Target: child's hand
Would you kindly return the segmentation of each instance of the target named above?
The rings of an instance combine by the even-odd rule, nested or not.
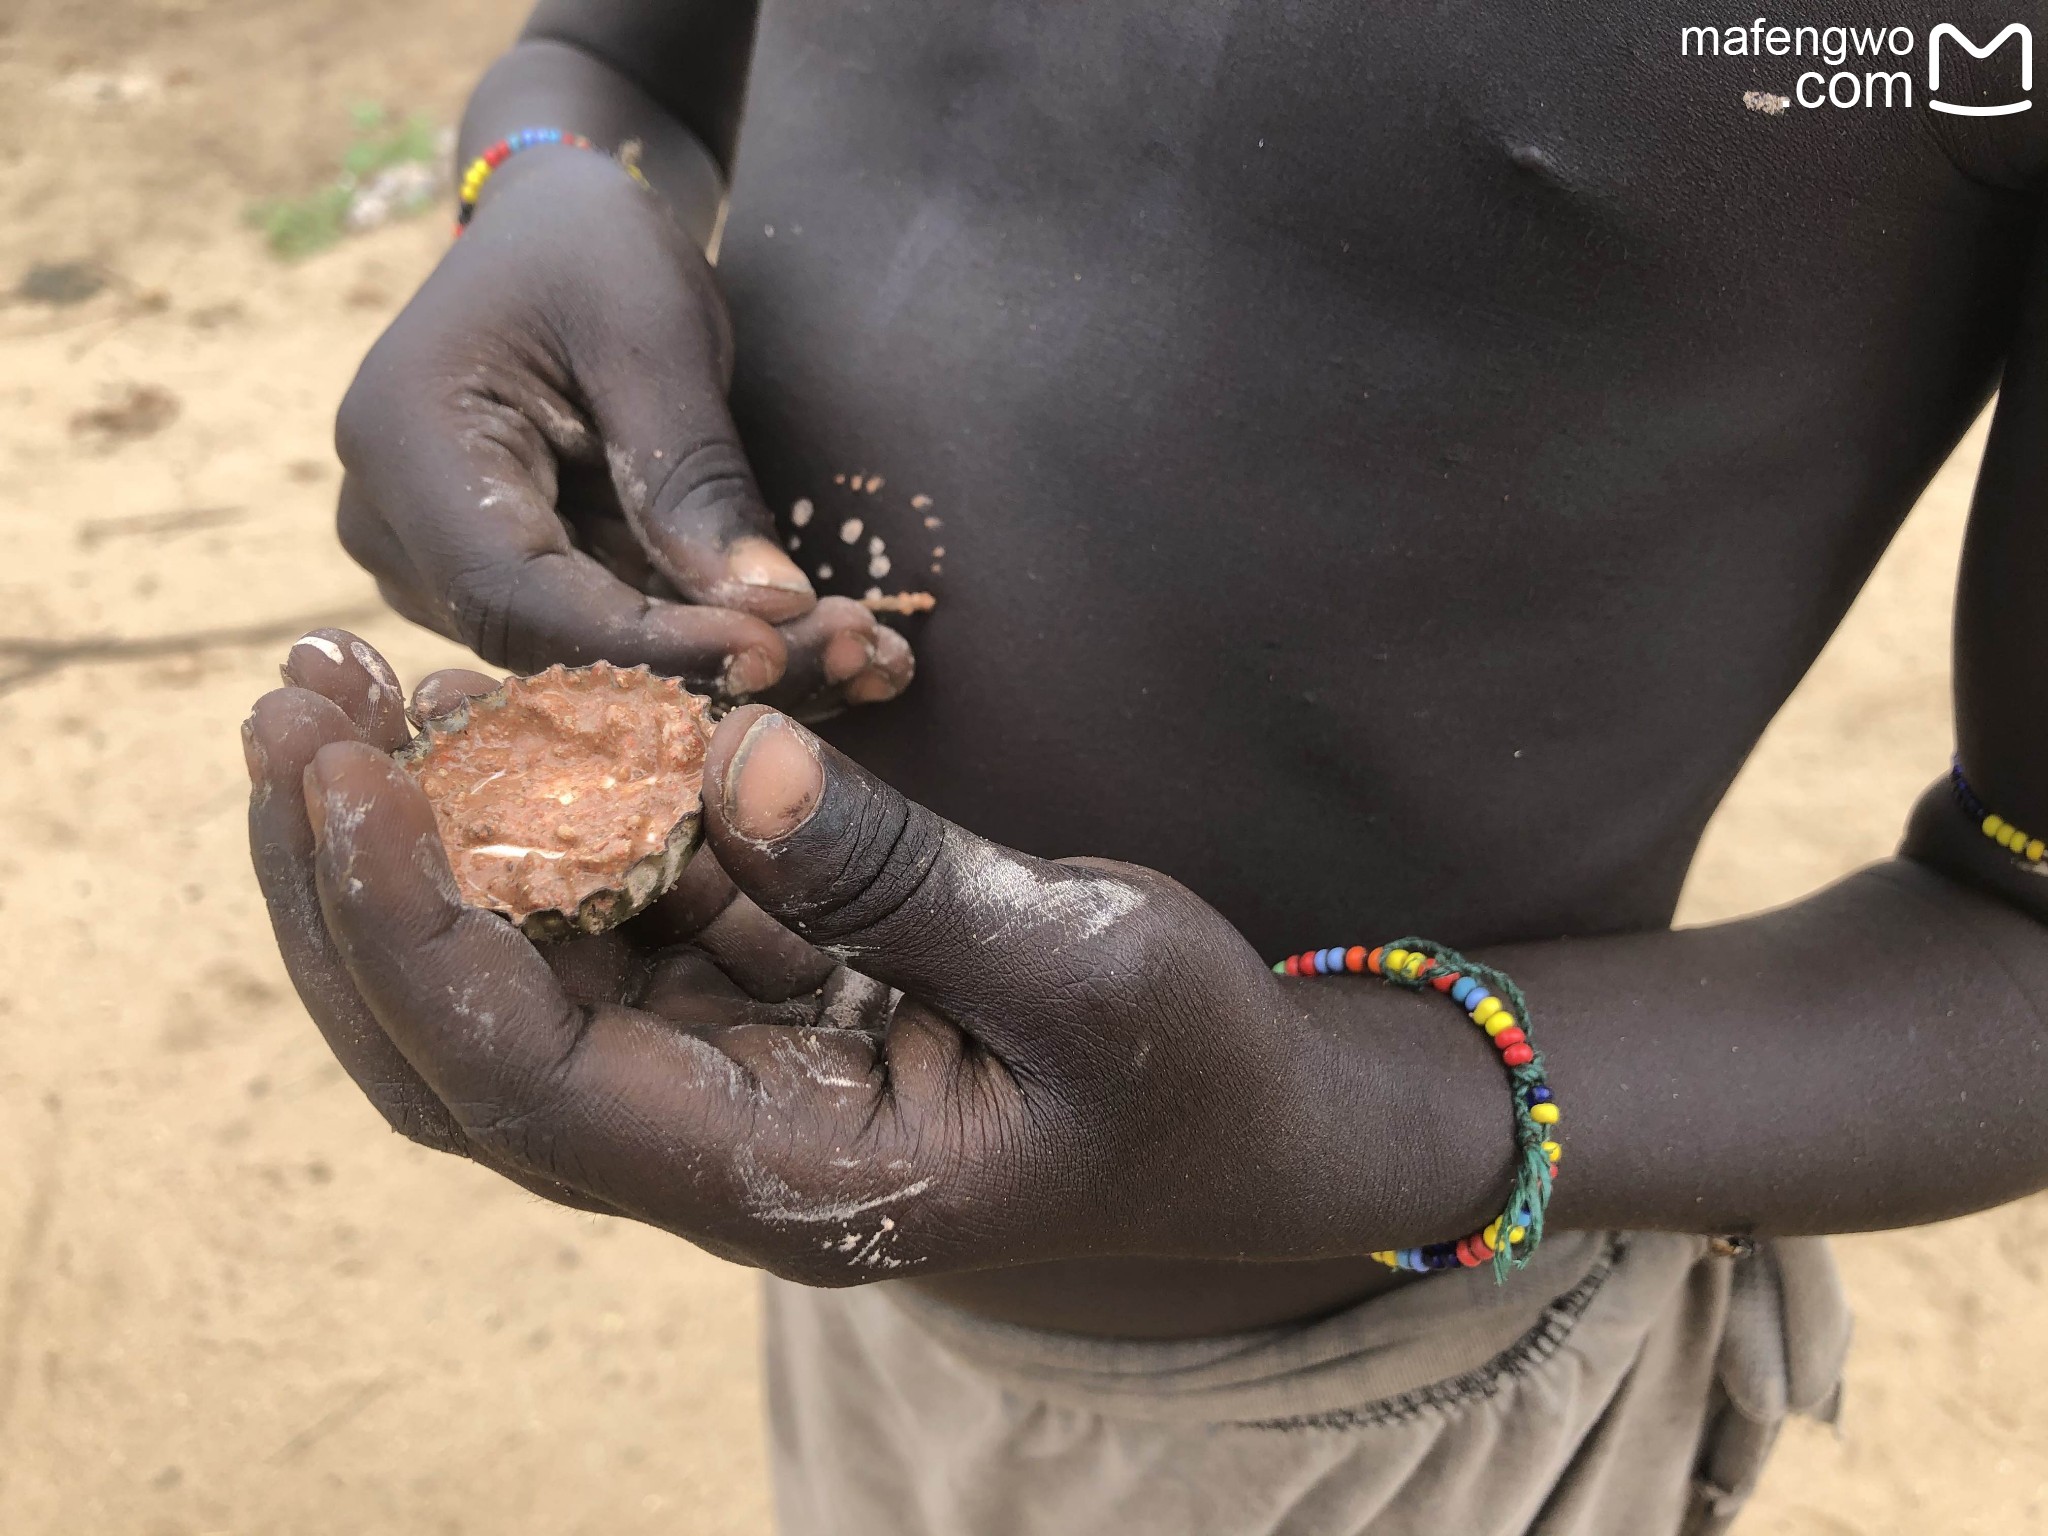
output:
[[[347,472],[338,513],[341,540],[402,614],[468,645],[490,661],[528,672],[555,662],[643,664],[728,695],[764,695],[809,714],[895,696],[909,681],[912,657],[901,637],[860,628],[851,602],[820,606],[805,576],[780,549],[726,406],[732,335],[708,264],[656,200],[607,159],[585,151],[537,149],[514,157],[493,178],[471,227],[367,357],[339,412],[336,441]]]
[[[1361,1210],[1395,1158],[1375,1149],[1358,1074],[1302,1002],[1318,990],[1279,982],[1219,916],[1168,878],[1131,866],[1036,860],[987,843],[911,804],[786,718],[754,705],[718,727],[705,774],[707,848],[681,891],[613,936],[537,950],[499,916],[460,905],[426,798],[388,754],[405,736],[395,684],[368,650],[335,633],[343,664],[301,645],[287,669],[303,685],[266,695],[248,727],[255,859],[287,966],[335,1051],[395,1127],[424,1144],[475,1158],[554,1198],[655,1223],[732,1258],[825,1285],[1099,1253],[1271,1258],[1357,1250]],[[436,713],[489,679],[446,673],[422,685],[414,709]]]

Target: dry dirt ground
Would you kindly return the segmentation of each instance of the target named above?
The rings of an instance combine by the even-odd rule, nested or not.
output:
[[[368,98],[451,117],[469,76],[513,29],[519,1],[0,0],[0,288],[38,261],[96,261],[119,281],[73,307],[0,303],[0,1335],[0,1531],[26,1536],[148,1533],[766,1532],[750,1277],[654,1233],[568,1214],[390,1136],[330,1063],[277,967],[246,866],[236,726],[286,640],[316,621],[354,624],[409,674],[454,659],[454,649],[387,616],[330,540],[329,414],[355,360],[441,247],[439,219],[385,231],[291,268],[272,260],[237,220],[251,198],[306,192],[342,149],[349,101]],[[2026,1367],[2048,1347],[2037,1202],[1944,1227],[1841,1244],[1861,1319],[1843,1432],[1795,1429],[1743,1529],[1751,1536],[1951,1536],[2039,1529],[2048,1499],[2048,1378]],[[1887,850],[1913,796],[1946,762],[1946,613],[1975,440],[1929,494],[1843,631],[1767,739],[1707,840],[1683,914],[1700,921],[1791,898]]]

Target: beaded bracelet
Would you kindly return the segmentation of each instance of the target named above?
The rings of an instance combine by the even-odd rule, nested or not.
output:
[[[1480,1231],[1458,1240],[1374,1253],[1372,1257],[1396,1270],[1424,1272],[1492,1263],[1497,1282],[1526,1264],[1543,1236],[1544,1219],[1563,1149],[1556,1138],[1561,1113],[1547,1082],[1545,1066],[1528,1035],[1529,1011],[1525,996],[1508,976],[1428,940],[1410,937],[1368,951],[1361,946],[1308,951],[1274,964],[1275,973],[1296,977],[1367,972],[1409,990],[1435,989],[1461,1005],[1499,1051],[1511,1082],[1517,1154],[1515,1184],[1501,1216]]]
[[[514,155],[526,149],[555,145],[585,150],[597,150],[597,146],[587,137],[557,128],[523,129],[495,142],[473,160],[464,173],[460,183],[456,233],[458,238],[473,217],[484,187],[496,170]],[[642,187],[648,184],[638,165],[636,145],[627,145],[614,158]]]
[[[1968,784],[1958,758],[1952,761],[1951,786],[1958,805],[1966,816],[1988,837],[2010,852],[2032,864],[2039,865],[2048,853],[2048,843],[2012,825],[1988,810]]]

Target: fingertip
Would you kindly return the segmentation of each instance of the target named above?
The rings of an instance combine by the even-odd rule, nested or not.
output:
[[[736,753],[759,721],[777,712],[765,704],[749,703],[734,707],[715,727],[706,755],[704,775],[704,802],[708,807],[722,798],[726,778]]]
[[[902,686],[881,672],[870,671],[856,678],[845,686],[844,695],[848,703],[855,705],[869,705],[887,702],[897,697],[902,690]]]
[[[402,691],[388,663],[362,639],[341,628],[319,628],[293,642],[279,671],[285,683],[327,697],[345,712],[365,739],[388,752],[404,744],[406,737]]]
[[[907,689],[915,674],[915,655],[908,642],[895,630],[885,625],[877,625],[872,664],[847,684],[844,691],[848,702],[855,704],[877,704],[894,699]]]
[[[891,626],[878,624],[876,639],[877,658],[881,664],[907,677],[914,669],[914,652],[908,640]]]
[[[786,645],[773,629],[762,623],[762,635],[727,656],[718,687],[726,697],[743,698],[762,692],[779,682],[787,667],[788,655]]]
[[[245,763],[252,788],[260,786],[265,780],[267,768],[267,758],[256,739],[253,715],[242,722],[240,728],[240,736]]]
[[[795,832],[815,811],[824,791],[824,770],[816,737],[785,715],[767,710],[748,727],[733,748],[721,780],[721,805],[726,825],[740,837],[757,844],[775,843]]]
[[[409,717],[416,726],[447,716],[472,699],[493,693],[502,685],[500,680],[472,669],[451,667],[429,674],[415,688],[408,711]]]
[[[827,684],[845,683],[855,678],[877,660],[877,644],[868,634],[849,629],[835,634],[824,646],[821,656],[821,669]]]
[[[800,568],[770,540],[758,535],[744,535],[730,542],[723,553],[722,571],[697,594],[701,601],[736,609],[772,623],[788,622],[810,611],[818,603],[814,588]]]

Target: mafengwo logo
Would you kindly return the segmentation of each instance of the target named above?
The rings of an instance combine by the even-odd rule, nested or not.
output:
[[[1953,23],[1937,24],[1923,38],[1911,27],[1781,25],[1760,17],[1747,26],[1697,26],[1681,28],[1681,55],[1703,57],[1749,57],[1817,62],[1829,69],[1809,68],[1798,74],[1789,96],[1766,91],[1746,91],[1742,100],[1750,109],[1775,116],[1796,106],[1809,109],[1910,108],[1923,104],[1935,112],[1968,117],[2001,117],[2029,111],[2034,82],[2034,39],[2030,28],[2020,22],[1986,30],[1985,42]],[[1925,96],[1916,100],[1916,85],[1924,77]]]
[[[1942,23],[1932,30],[1929,37],[1929,106],[1935,111],[1964,116],[2004,116],[2026,111],[2032,106],[2030,95],[2033,88],[2033,40],[2030,28],[2016,22],[2008,26],[1987,44],[1980,47],[1954,24]],[[1996,105],[1969,105],[1940,100],[1933,94],[1940,90],[1944,43],[1950,43],[1978,59],[1986,59],[2014,41],[2019,47],[2019,99]]]

